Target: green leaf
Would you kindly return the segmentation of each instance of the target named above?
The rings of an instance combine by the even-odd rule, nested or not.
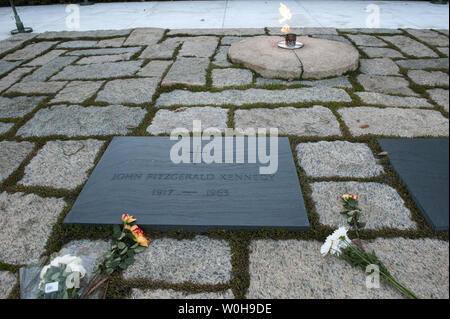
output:
[[[113,226],[113,235],[116,239],[117,238],[119,237],[121,233],[121,229],[119,225],[118,226],[117,224]]]
[[[125,262],[128,266],[134,263],[135,259],[132,257],[125,259]]]
[[[126,247],[119,253],[122,255],[126,254],[128,250],[128,247]]]
[[[122,250],[126,247],[125,243],[121,242],[118,243],[118,247],[121,251]]]
[[[146,248],[141,246],[140,246],[135,249],[134,250],[135,253],[137,254],[141,253],[146,250]]]
[[[353,217],[349,217],[347,220],[348,223],[351,223],[353,219]]]
[[[138,247],[139,245],[139,243],[135,243],[134,245],[129,248],[134,249]]]
[[[125,270],[128,266],[129,265],[125,262],[121,262],[119,266],[122,270]]]
[[[105,271],[109,274],[111,274],[115,271],[113,270],[115,269],[109,268]]]

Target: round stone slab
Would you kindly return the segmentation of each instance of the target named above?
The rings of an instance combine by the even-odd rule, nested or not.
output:
[[[348,71],[352,71],[358,69],[359,59],[359,52],[353,47],[345,43],[330,40],[306,37],[298,37],[297,40],[305,45],[303,48],[294,50],[286,50],[278,47],[278,43],[284,39],[283,37],[269,36],[257,36],[248,38],[242,41],[232,44],[228,52],[230,59],[235,63],[241,63],[246,67],[258,73],[265,78],[274,78],[289,79],[293,78],[318,79],[341,75]]]

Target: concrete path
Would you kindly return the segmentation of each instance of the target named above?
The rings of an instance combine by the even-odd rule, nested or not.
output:
[[[36,32],[74,30],[95,30],[122,29],[142,27],[156,27],[173,29],[192,28],[235,28],[276,27],[280,25],[278,21],[280,17],[278,10],[280,1],[266,0],[220,0],[214,1],[159,2],[103,3],[85,7],[79,7],[80,26],[73,28],[65,23],[73,12],[67,5],[33,6],[17,8],[25,25],[33,28]],[[352,28],[371,27],[367,23],[374,23],[373,17],[379,11],[379,28],[426,28],[449,29],[449,5],[435,5],[425,1],[403,1],[305,0],[286,0],[282,2],[291,10],[293,16],[289,24],[294,27],[321,27]],[[11,9],[3,6],[0,10],[0,39],[8,38],[10,30],[16,28]]]

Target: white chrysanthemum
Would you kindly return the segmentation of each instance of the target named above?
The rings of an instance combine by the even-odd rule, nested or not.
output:
[[[351,242],[351,241],[347,234],[347,230],[346,227],[339,227],[339,228],[326,238],[325,242],[321,247],[320,251],[323,256],[327,255],[328,253],[340,255],[342,249],[346,248]]]
[[[77,263],[72,263],[67,265],[67,270],[72,272],[76,272],[80,273],[80,278],[82,278],[86,275],[86,271],[84,267],[81,265]]]
[[[54,267],[58,267],[61,265],[66,265],[72,272],[76,271],[80,272],[82,278],[84,276],[86,272],[84,268],[82,266],[82,262],[81,258],[75,256],[69,255],[65,255],[63,256],[57,257],[51,261],[50,265],[47,265],[43,267],[40,274],[40,278],[43,280],[49,268],[53,266]],[[81,269],[82,267],[82,271],[76,270],[73,269]]]

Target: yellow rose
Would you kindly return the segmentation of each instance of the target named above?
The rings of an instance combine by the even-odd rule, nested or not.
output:
[[[357,195],[349,194],[345,194],[341,196],[342,199],[346,201],[349,199],[352,199],[356,201],[357,199]]]

